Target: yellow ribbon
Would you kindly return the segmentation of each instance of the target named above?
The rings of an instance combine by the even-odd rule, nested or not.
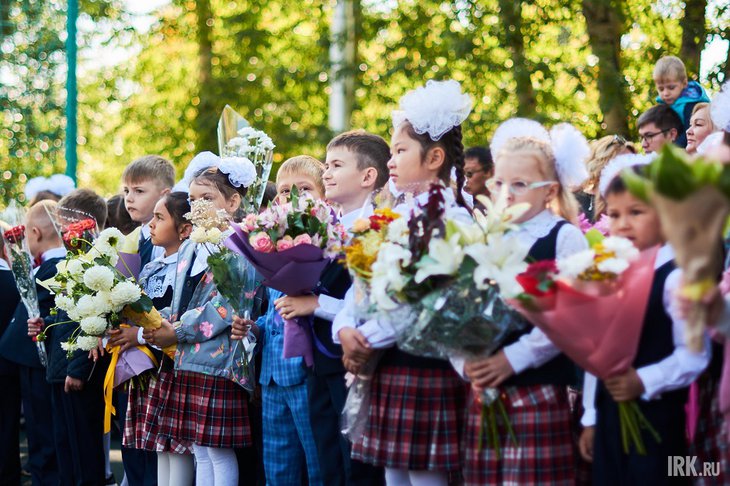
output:
[[[116,415],[116,409],[113,404],[113,393],[115,373],[120,354],[120,346],[117,345],[111,348],[107,348],[111,355],[111,360],[104,379],[103,390],[105,406],[104,419],[104,433],[110,432],[111,426],[111,415]],[[138,345],[137,348],[150,358],[155,368],[160,366],[155,356],[146,346]],[[127,324],[123,324],[119,327],[131,327]]]

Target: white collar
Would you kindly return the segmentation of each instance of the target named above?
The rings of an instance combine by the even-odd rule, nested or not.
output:
[[[665,244],[660,247],[657,253],[655,261],[654,268],[657,269],[666,263],[674,259],[675,257],[674,250],[669,244]]]
[[[158,262],[165,264],[167,264],[176,263],[177,261],[178,256],[178,252],[176,252],[166,257],[163,254],[154,259],[153,261]]]
[[[10,270],[10,268],[8,264],[4,259],[0,258],[0,270]]]
[[[556,224],[564,218],[562,218],[554,214],[550,210],[545,209],[530,219],[521,223],[515,233],[528,235],[537,239],[547,236]]]
[[[349,231],[352,227],[354,223],[357,219],[361,219],[368,218],[374,214],[373,206],[368,202],[362,207],[342,215],[340,218],[340,223]]]
[[[61,258],[67,256],[67,251],[65,247],[58,247],[47,250],[43,253],[41,257],[42,262],[46,261],[53,258]]]
[[[140,226],[140,233],[142,237],[142,238],[147,239],[151,237],[151,230],[149,224],[150,223],[147,223]]]

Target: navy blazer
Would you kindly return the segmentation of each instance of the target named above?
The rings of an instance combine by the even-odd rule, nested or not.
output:
[[[346,373],[341,360],[342,350],[341,345],[333,343],[332,336],[332,321],[314,316],[313,321],[313,338],[319,342],[313,345],[314,365],[314,375],[321,376]],[[329,263],[320,276],[320,280],[314,290],[315,295],[327,295],[334,298],[342,299],[352,283],[349,273],[345,266],[336,261]],[[319,345],[327,351],[327,355],[320,350]]]
[[[27,321],[29,316],[23,303],[18,303],[7,330],[0,339],[0,356],[15,363],[25,366],[43,369],[38,357],[36,345],[28,335]],[[55,307],[54,296],[51,292],[36,283],[41,317],[47,317],[50,313],[50,309]],[[41,264],[35,276],[37,280],[45,280],[53,277],[56,273],[56,264],[63,258],[51,258]]]
[[[0,270],[0,295],[2,295],[2,299],[0,302],[0,339],[7,329],[10,322],[14,314],[20,299],[11,270]],[[11,374],[16,373],[16,365],[0,356],[0,375]]]

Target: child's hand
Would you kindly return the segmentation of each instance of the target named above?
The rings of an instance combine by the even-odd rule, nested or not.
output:
[[[353,360],[349,359],[345,356],[343,356],[342,360],[345,368],[348,372],[355,376],[358,374],[362,366],[362,364],[357,363]]]
[[[595,433],[595,427],[591,427],[584,428],[580,436],[578,446],[579,444],[579,450],[582,457],[586,462],[593,463],[593,453]]]
[[[477,389],[483,389],[497,387],[514,374],[513,370],[503,351],[499,351],[498,353],[490,357],[466,361],[464,369],[465,373],[472,383]]]
[[[699,305],[707,307],[707,326],[715,326],[719,321],[725,307],[725,301],[718,286],[715,286],[706,293],[698,303],[682,295],[680,291],[676,292],[675,299],[676,308],[681,318],[686,320],[694,305]]]
[[[604,381],[605,385],[615,402],[629,401],[639,397],[645,391],[644,386],[635,368],[630,368],[628,371],[620,375],[615,376]]]
[[[164,348],[178,342],[173,325],[165,319],[162,319],[162,324],[160,328],[143,333],[143,336],[146,341],[159,347]]]
[[[36,337],[42,330],[45,324],[42,318],[38,317],[38,318],[27,319],[28,331],[28,336],[32,337]]]
[[[80,379],[74,378],[70,376],[67,376],[64,385],[64,389],[65,393],[76,392],[81,391],[84,386],[84,382]]]
[[[108,331],[110,337],[108,344],[113,347],[116,346],[120,346],[120,353],[140,344],[137,339],[139,327],[135,326],[129,327],[121,327],[117,329],[112,329]]]
[[[275,301],[275,307],[283,319],[292,319],[296,317],[300,317],[312,315],[319,306],[318,301],[318,297],[315,295],[297,296],[296,297],[286,296],[281,297]]]
[[[362,333],[356,329],[351,327],[345,327],[338,332],[338,336],[342,346],[344,355],[347,359],[361,365],[365,363],[372,353],[371,345]]]
[[[249,331],[254,324],[253,321],[244,319],[234,314],[232,324],[231,339],[236,340],[240,340],[247,336]]]
[[[104,355],[105,349],[103,344],[103,340],[100,336],[97,340],[97,347],[89,351],[88,358],[93,360],[95,362]]]

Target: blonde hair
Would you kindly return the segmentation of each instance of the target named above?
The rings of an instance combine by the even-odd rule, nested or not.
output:
[[[589,178],[583,186],[583,189],[593,190],[595,209],[594,213],[596,216],[602,214],[605,209],[605,201],[601,196],[599,192],[595,190],[599,186],[601,172],[612,159],[621,154],[623,150],[627,150],[632,153],[638,153],[633,143],[628,141],[617,135],[609,135],[593,141],[590,143],[591,151],[589,158],[585,164],[589,173]]]
[[[704,109],[708,109],[708,113],[706,119],[713,132],[718,130],[711,116],[709,111],[710,103],[705,102],[701,102],[696,104],[693,108],[690,118],[695,115],[699,111]]]
[[[687,82],[688,78],[685,66],[682,60],[675,56],[664,56],[657,61],[653,73],[654,80],[675,80],[681,82]]]
[[[282,164],[277,173],[277,186],[279,182],[280,175],[285,174],[300,174],[309,177],[316,186],[320,193],[324,194],[325,191],[322,177],[325,169],[324,164],[314,157],[307,155],[299,155],[288,159]]]
[[[154,181],[160,188],[172,188],[175,183],[175,169],[171,162],[164,158],[158,155],[148,155],[137,159],[127,165],[122,175],[122,181],[125,183],[139,183],[149,181]]]
[[[517,137],[508,140],[499,151],[495,159],[495,165],[500,159],[513,157],[518,154],[533,158],[537,164],[540,174],[547,180],[558,182],[558,195],[547,205],[554,213],[575,224],[578,218],[578,204],[570,189],[561,184],[557,173],[555,156],[552,148],[549,143],[532,137]]]

